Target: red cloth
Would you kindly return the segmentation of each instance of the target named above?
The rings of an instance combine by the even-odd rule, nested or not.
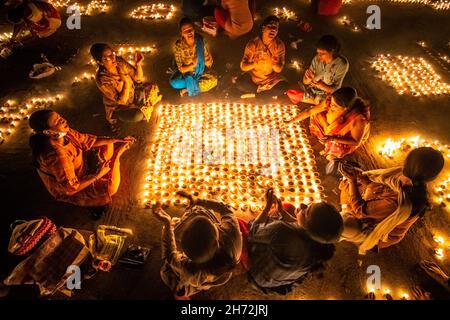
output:
[[[242,251],[240,259],[240,263],[245,270],[248,270],[249,264],[248,250],[248,246],[247,243],[250,231],[248,223],[245,220],[238,218],[239,227],[242,234],[243,240]]]
[[[25,241],[23,243],[21,248],[14,253],[17,255],[24,255],[33,250],[44,236],[52,234],[56,232],[56,227],[53,222],[49,219],[45,217],[42,223],[33,235],[29,235],[28,237],[25,237]]]
[[[334,15],[338,14],[342,6],[342,0],[319,0],[318,10],[318,14],[327,16]]]
[[[290,203],[283,203],[283,209],[289,213],[293,216],[295,216],[296,211],[296,207]]]
[[[292,89],[287,91],[287,95],[293,104],[296,104],[302,101],[304,97],[304,92],[299,91]]]
[[[219,7],[216,7],[214,10],[214,16],[216,21],[221,28],[224,29],[225,24],[227,20],[229,20],[229,12]]]

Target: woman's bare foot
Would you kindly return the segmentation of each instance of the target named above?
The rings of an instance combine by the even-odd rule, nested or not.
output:
[[[443,271],[441,267],[434,262],[428,260],[424,260],[419,263],[420,268],[424,271],[432,278],[439,283],[444,286],[447,287],[447,283],[449,279],[449,276]]]
[[[183,89],[181,90],[180,91],[180,96],[183,97],[187,95],[188,93],[187,89]]]
[[[432,300],[432,298],[431,293],[428,292],[421,288],[422,287],[416,286],[413,290],[413,296],[415,300]]]

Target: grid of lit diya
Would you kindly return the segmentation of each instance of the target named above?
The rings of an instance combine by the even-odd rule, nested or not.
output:
[[[450,94],[450,84],[443,81],[439,75],[435,72],[433,68],[425,59],[398,55],[399,56],[386,55],[377,55],[372,63],[372,68],[378,71],[382,80],[387,82],[390,86],[394,87],[399,94],[410,94],[414,96],[431,95],[439,95]]]
[[[0,108],[0,143],[4,142],[17,128],[21,120],[27,120],[30,114],[37,109],[45,109],[52,108],[54,104],[63,98],[60,94],[55,96],[47,97],[34,97],[20,104],[13,100],[7,100]]]
[[[366,298],[372,300],[409,300],[410,298],[409,294],[403,290],[399,288],[393,288],[393,290],[383,285],[379,288],[376,288],[372,286],[368,286],[366,290],[367,292]]]
[[[418,4],[428,6],[434,9],[435,10],[449,10],[450,8],[450,0],[383,0],[381,1],[388,2],[398,3],[411,4]],[[343,4],[346,4],[360,2],[364,1],[364,2],[369,1],[371,0],[344,0]]]
[[[436,200],[441,206],[448,207],[450,206],[450,175],[447,175],[447,178],[442,180],[435,185],[434,188],[434,193],[436,196]]]
[[[111,6],[111,0],[93,0],[88,2],[82,1],[83,4],[73,0],[49,0],[48,2],[52,4],[56,8],[65,8],[70,6],[78,9],[81,15],[91,15],[103,13],[108,12]]]
[[[4,42],[10,41],[9,40],[12,36],[12,32],[3,32],[5,33],[0,33],[0,44]]]
[[[176,9],[174,5],[165,4],[161,3],[157,3],[149,5],[143,5],[136,8],[130,13],[130,17],[134,19],[141,20],[168,20],[174,16]]]
[[[283,118],[293,118],[296,109],[291,106],[215,103],[204,104],[164,105],[159,108],[159,122],[155,130],[151,153],[147,163],[148,169],[145,178],[143,201],[147,206],[158,201],[167,205],[181,205],[183,201],[174,194],[178,191],[185,191],[196,197],[219,200],[245,212],[256,213],[263,208],[265,190],[269,187],[274,188],[276,194],[282,201],[297,204],[321,201],[323,189],[321,186],[314,156],[305,131],[300,125],[295,125],[279,131]]]
[[[273,11],[274,15],[278,17],[279,19],[290,20],[294,20],[294,22],[297,18],[297,16],[295,12],[285,7],[280,8],[276,7]]]
[[[437,140],[431,141],[424,139],[419,136],[413,136],[411,137],[398,139],[396,140],[389,138],[380,145],[379,154],[385,157],[392,159],[396,156],[398,156],[403,152],[407,152],[413,149],[421,147],[431,147],[437,150],[441,151],[446,158],[450,159],[450,146],[442,143]]]
[[[431,47],[424,41],[423,40],[417,42],[418,46],[423,49],[423,50],[430,58],[434,60],[434,62],[438,64],[440,68],[448,73],[450,73],[450,59],[447,55],[442,53],[435,50]]]

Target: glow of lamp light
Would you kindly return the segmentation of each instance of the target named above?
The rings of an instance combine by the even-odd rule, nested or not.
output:
[[[63,97],[60,95],[49,97],[37,97],[31,98],[27,101],[18,103],[13,100],[7,100],[4,104],[0,109],[0,119],[9,127],[4,131],[0,129],[0,133],[5,132],[6,135],[10,135],[14,132],[14,128],[15,128],[19,125],[19,121],[27,119],[33,110],[41,108],[51,108],[54,103]],[[5,139],[2,137],[3,141]]]
[[[60,8],[71,7],[75,8],[79,11],[81,15],[85,15],[89,16],[94,14],[105,13],[110,9],[111,5],[111,0],[92,0],[86,5],[81,5],[74,0],[49,0],[48,2],[56,8]]]
[[[239,207],[254,213],[260,210],[263,206],[265,186],[281,182],[280,197],[300,202],[320,201],[322,189],[318,187],[320,183],[315,174],[314,161],[306,135],[301,127],[287,128],[292,137],[283,142],[282,148],[287,157],[296,157],[297,161],[288,162],[278,161],[270,177],[262,171],[266,163],[276,162],[268,154],[260,155],[251,151],[251,146],[261,147],[264,143],[268,143],[267,139],[259,140],[260,136],[251,130],[258,125],[277,127],[280,121],[280,114],[293,114],[294,111],[286,106],[276,105],[253,105],[213,103],[211,104],[186,104],[178,106],[161,106],[159,110],[160,120],[154,134],[156,143],[152,147],[152,154],[148,161],[147,181],[152,181],[151,189],[144,185],[144,189],[149,191],[148,202],[153,203],[161,199],[160,190],[172,194],[184,184],[183,190],[196,196],[211,198],[220,197],[226,202],[236,207],[237,201]],[[200,153],[200,162],[196,161],[195,145],[210,146],[215,153]],[[298,181],[295,176],[290,174],[296,168],[304,168],[308,173],[308,177]],[[226,137],[226,128],[230,127],[231,122],[242,139]],[[225,157],[210,165],[204,161],[215,161],[215,157],[201,155],[226,155],[230,150],[234,153],[231,160]],[[235,159],[235,153],[244,155],[242,159],[252,156],[262,156],[254,161]],[[290,184],[300,186],[304,183],[309,185],[301,193],[299,188],[287,188]],[[163,161],[174,165],[162,165]],[[181,138],[183,143],[174,143]],[[170,200],[170,195],[163,198]],[[273,137],[279,139],[278,135]]]
[[[141,20],[167,20],[171,19],[174,15],[176,11],[175,5],[171,5],[159,3],[160,4],[144,5],[140,6],[136,8],[130,13],[130,17],[134,19]]]
[[[435,250],[435,254],[438,259],[443,259],[444,257],[444,250],[442,248],[438,248]]]
[[[378,72],[381,79],[385,81],[396,90],[400,94],[409,94],[414,96],[431,95],[441,95],[450,93],[450,84],[443,82],[440,76],[436,73],[431,65],[422,58],[418,58],[398,55],[399,56],[392,56],[388,54],[386,55],[377,55],[372,63],[372,67]]]
[[[296,14],[295,12],[284,7],[281,9],[277,7],[274,9],[274,13],[278,18],[286,20],[295,20],[296,18]]]
[[[436,236],[435,238],[434,236],[434,241],[438,243],[439,244],[444,244],[444,238],[441,236]]]

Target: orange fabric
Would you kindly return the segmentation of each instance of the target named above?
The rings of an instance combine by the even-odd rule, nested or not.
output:
[[[248,43],[245,49],[243,60],[247,62],[254,62],[257,64],[255,68],[249,72],[251,74],[252,80],[255,84],[268,90],[269,90],[283,79],[279,74],[273,71],[273,66],[275,63],[284,66],[285,62],[285,47],[284,42],[277,38],[274,40],[266,47],[260,37],[256,37]]]
[[[349,112],[344,117],[340,117],[331,123],[328,122],[327,117],[331,99],[329,96],[324,102],[327,106],[326,110],[311,117],[310,122],[310,131],[312,135],[314,135],[320,139],[327,137],[347,137],[351,135],[351,131],[355,122],[356,121],[362,119],[366,122],[366,127],[365,132],[358,145],[353,146],[340,143],[332,140],[325,142],[325,154],[329,154],[341,158],[353,152],[368,139],[370,125],[366,115],[364,115],[355,110]]]
[[[120,75],[113,74],[109,72],[103,67],[100,66],[97,72],[96,77],[96,82],[97,86],[103,95],[103,101],[105,108],[107,119],[110,120],[113,112],[118,104],[123,87],[124,83],[121,79]],[[133,66],[122,58],[117,56],[117,61],[118,67],[121,66],[126,70],[128,75],[135,81],[136,70],[134,66]],[[132,86],[128,100],[124,105],[132,105],[134,101],[134,94],[135,88]]]
[[[111,197],[108,192],[108,186],[109,182],[108,175],[94,183],[89,187],[72,195],[69,194],[77,191],[80,185],[80,180],[84,178],[85,170],[86,170],[83,156],[84,152],[92,149],[97,137],[89,134],[83,134],[71,128],[65,138],[65,145],[56,144],[52,144],[52,150],[46,154],[41,155],[38,160],[39,164],[39,168],[38,172],[47,189],[57,200],[71,203],[82,206],[101,206],[111,202]]]
[[[346,214],[360,220],[365,224],[373,225],[377,224],[396,211],[398,198],[397,193],[385,185],[373,182],[365,178],[358,179],[358,188],[362,197],[363,201],[358,201],[350,195],[349,188],[349,180],[342,181],[340,186],[341,192],[341,204],[347,204]],[[418,216],[414,216],[397,226],[389,235],[388,241],[384,242],[379,242],[378,247],[385,248],[394,245],[402,240],[412,225],[418,220]]]

